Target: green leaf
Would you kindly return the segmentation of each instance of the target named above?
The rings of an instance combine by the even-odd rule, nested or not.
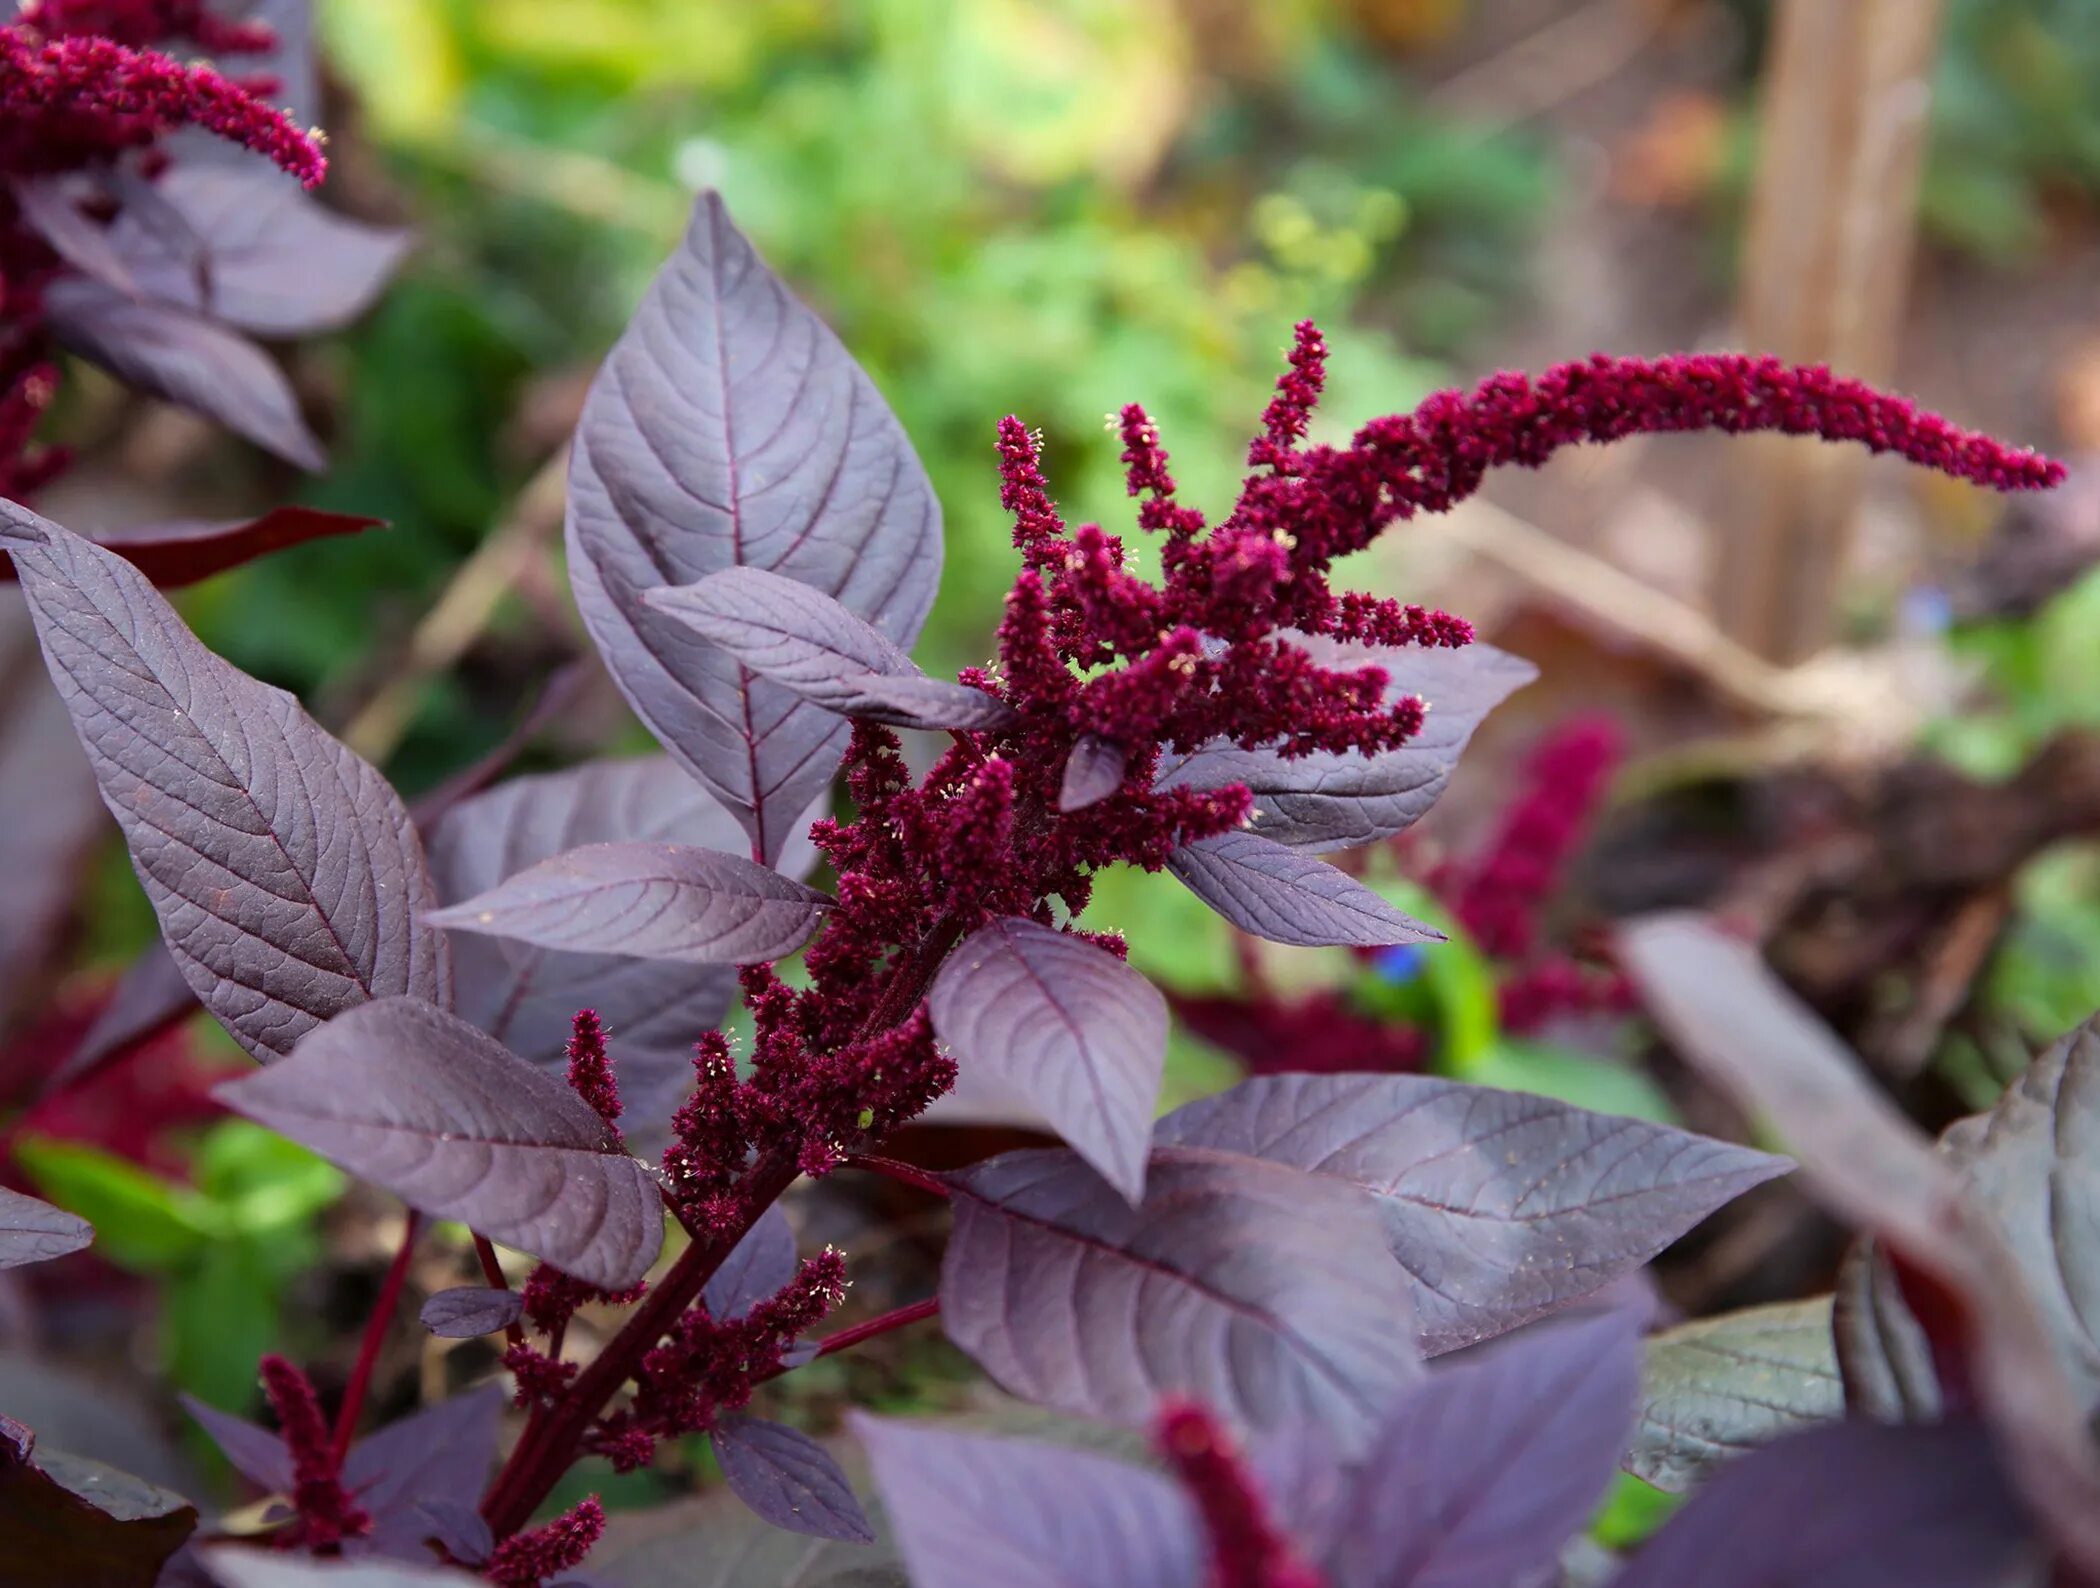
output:
[[[347,1184],[346,1177],[326,1161],[277,1133],[243,1119],[228,1119],[214,1126],[201,1142],[193,1167],[203,1194],[221,1206],[227,1228],[249,1237],[276,1234],[308,1221],[340,1198]]]
[[[1686,1497],[1655,1488],[1636,1477],[1624,1472],[1615,1475],[1613,1484],[1589,1530],[1591,1538],[1608,1549],[1625,1550],[1639,1545],[1657,1531]]]
[[[224,1230],[224,1218],[207,1199],[102,1149],[52,1138],[28,1137],[15,1143],[14,1157],[47,1200],[88,1220],[96,1229],[95,1252],[118,1267],[137,1273],[162,1273],[188,1264]]]
[[[247,1240],[225,1240],[206,1246],[199,1261],[173,1278],[162,1291],[161,1342],[171,1385],[223,1410],[244,1412],[257,1397],[257,1362],[277,1344],[282,1277],[267,1248]]]

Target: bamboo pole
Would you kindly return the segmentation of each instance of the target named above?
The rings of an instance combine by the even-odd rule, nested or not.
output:
[[[1941,0],[1778,0],[1765,83],[1756,176],[1746,236],[1740,314],[1745,347],[1883,382],[1893,371],[1913,248],[1917,194],[1927,136],[1931,71],[1942,20]],[[1859,449],[1756,436],[1733,444],[1729,496],[1714,517],[1720,536],[1714,608],[1725,633],[1773,662],[1793,663],[1828,644],[1834,634],[1839,581],[1866,461]]]

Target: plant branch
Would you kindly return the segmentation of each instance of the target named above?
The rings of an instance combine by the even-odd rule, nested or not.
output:
[[[875,1154],[853,1154],[845,1160],[848,1165],[861,1168],[944,1199],[949,1198],[951,1194],[946,1184],[937,1176],[909,1163]]]
[[[472,1232],[472,1237],[483,1274],[490,1288],[508,1292],[511,1288],[489,1239],[477,1232]],[[505,1329],[507,1344],[513,1347],[523,1343],[523,1329],[514,1319]]]
[[[412,1209],[407,1215],[400,1245],[386,1273],[363,1335],[358,1355],[340,1403],[335,1434],[336,1457],[339,1463],[349,1449],[386,1331],[398,1309],[420,1227],[421,1215]]]
[[[849,1328],[838,1331],[818,1343],[816,1357],[823,1358],[851,1348],[867,1340],[937,1315],[940,1305],[938,1297],[930,1297],[897,1308]]]

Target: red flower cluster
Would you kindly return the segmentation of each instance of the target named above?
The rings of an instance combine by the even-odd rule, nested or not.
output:
[[[497,1544],[483,1575],[499,1588],[540,1588],[541,1584],[580,1565],[605,1531],[606,1516],[599,1498],[590,1495],[568,1512],[537,1529],[515,1535]]]
[[[1211,1567],[1205,1588],[1324,1588],[1323,1577],[1301,1558],[1276,1523],[1267,1500],[1228,1432],[1205,1407],[1178,1399],[1163,1406],[1155,1424],[1154,1442],[1191,1497],[1211,1547]]]
[[[184,126],[197,126],[261,154],[312,188],[327,170],[318,134],[305,131],[262,98],[277,87],[267,79],[237,80],[203,64],[186,64],[148,47],[179,40],[221,56],[267,50],[275,43],[269,28],[215,16],[202,0],[36,0],[0,30],[0,178],[23,179],[115,170],[129,157],[138,175],[156,174],[159,139]],[[56,390],[57,374],[41,308],[44,291],[67,267],[23,213],[9,181],[0,181],[0,495],[22,501],[66,466],[61,450],[33,448],[33,435]]]
[[[259,1363],[264,1390],[293,1465],[294,1485],[290,1498],[295,1518],[275,1536],[278,1547],[323,1552],[370,1531],[371,1519],[342,1486],[339,1451],[321,1412],[311,1382],[284,1357],[269,1354]]]

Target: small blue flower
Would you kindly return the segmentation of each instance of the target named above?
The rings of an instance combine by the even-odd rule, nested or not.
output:
[[[1423,961],[1422,947],[1418,944],[1406,944],[1386,947],[1378,950],[1373,959],[1376,972],[1383,980],[1396,984],[1404,985],[1414,980],[1421,972]]]

